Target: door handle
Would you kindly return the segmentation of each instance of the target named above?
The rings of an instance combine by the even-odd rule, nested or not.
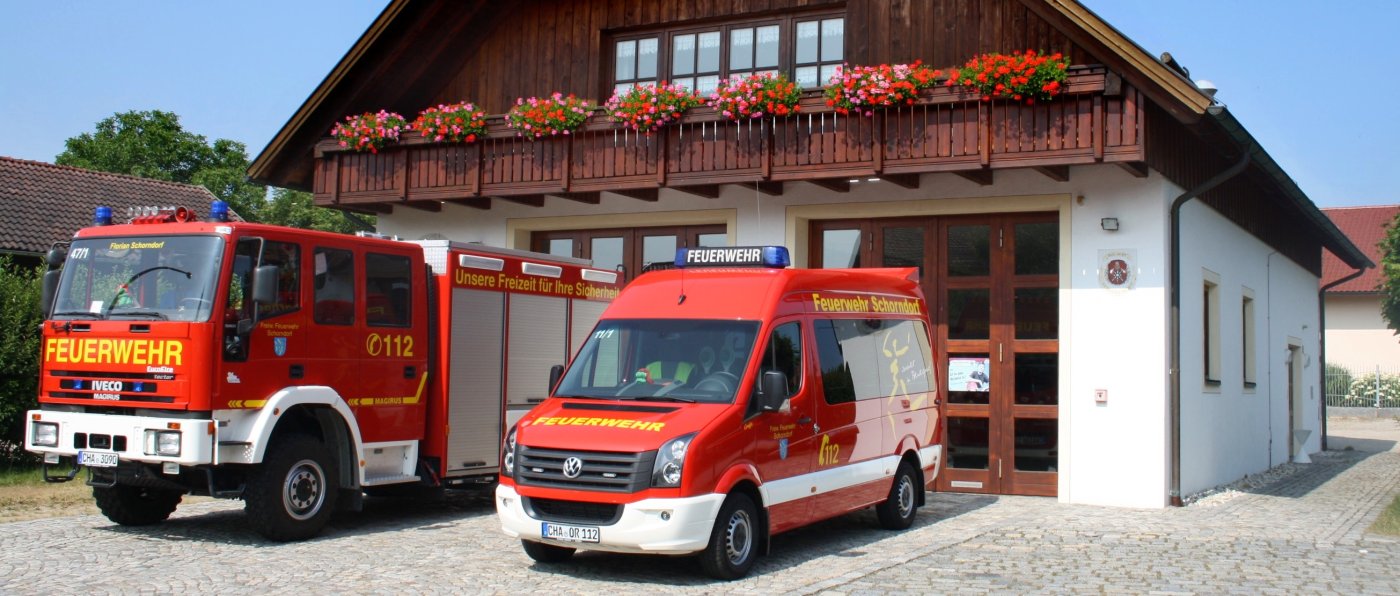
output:
[[[289,366],[289,377],[293,379],[300,379],[304,377],[304,369],[303,365],[298,364],[294,364]]]
[[[411,379],[416,378],[415,370],[415,366],[405,366],[403,375],[405,379]]]
[[[812,417],[804,416],[797,421],[798,424],[804,424],[802,425],[811,424],[813,421]]]

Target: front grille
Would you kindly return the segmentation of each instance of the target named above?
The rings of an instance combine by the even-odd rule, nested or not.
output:
[[[516,481],[523,485],[543,487],[627,493],[637,492],[649,488],[656,451],[637,453],[614,453],[531,448],[521,444],[517,451]],[[566,477],[563,470],[565,461],[571,457],[577,457],[582,461],[581,472],[574,478]]]
[[[90,434],[78,432],[73,435],[73,446],[77,449],[84,449],[89,448],[109,450],[120,452],[125,452],[127,449],[127,437],[120,435]]]
[[[530,516],[539,520],[598,525],[612,525],[619,519],[622,509],[622,505],[526,497],[522,502]]]

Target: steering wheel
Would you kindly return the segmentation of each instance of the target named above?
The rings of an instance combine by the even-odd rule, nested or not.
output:
[[[696,390],[709,391],[715,391],[732,395],[737,388],[739,381],[737,376],[725,371],[717,371],[708,375],[699,381],[694,387]]]

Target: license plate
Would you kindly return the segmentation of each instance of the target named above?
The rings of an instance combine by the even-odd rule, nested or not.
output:
[[[600,531],[598,527],[580,526],[542,522],[541,536],[546,539],[570,542],[579,542],[598,543],[600,539]]]
[[[79,451],[78,456],[78,464],[93,467],[116,467],[119,461],[117,453]]]

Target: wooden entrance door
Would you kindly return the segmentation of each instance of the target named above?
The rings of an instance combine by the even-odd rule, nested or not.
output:
[[[945,469],[939,479],[939,490],[1004,494],[1056,495],[1058,482],[1058,320],[1059,225],[1054,213],[932,217],[853,221],[827,221],[813,224],[811,254],[814,267],[913,266],[921,269],[921,280],[934,320],[941,392],[946,414]]]

